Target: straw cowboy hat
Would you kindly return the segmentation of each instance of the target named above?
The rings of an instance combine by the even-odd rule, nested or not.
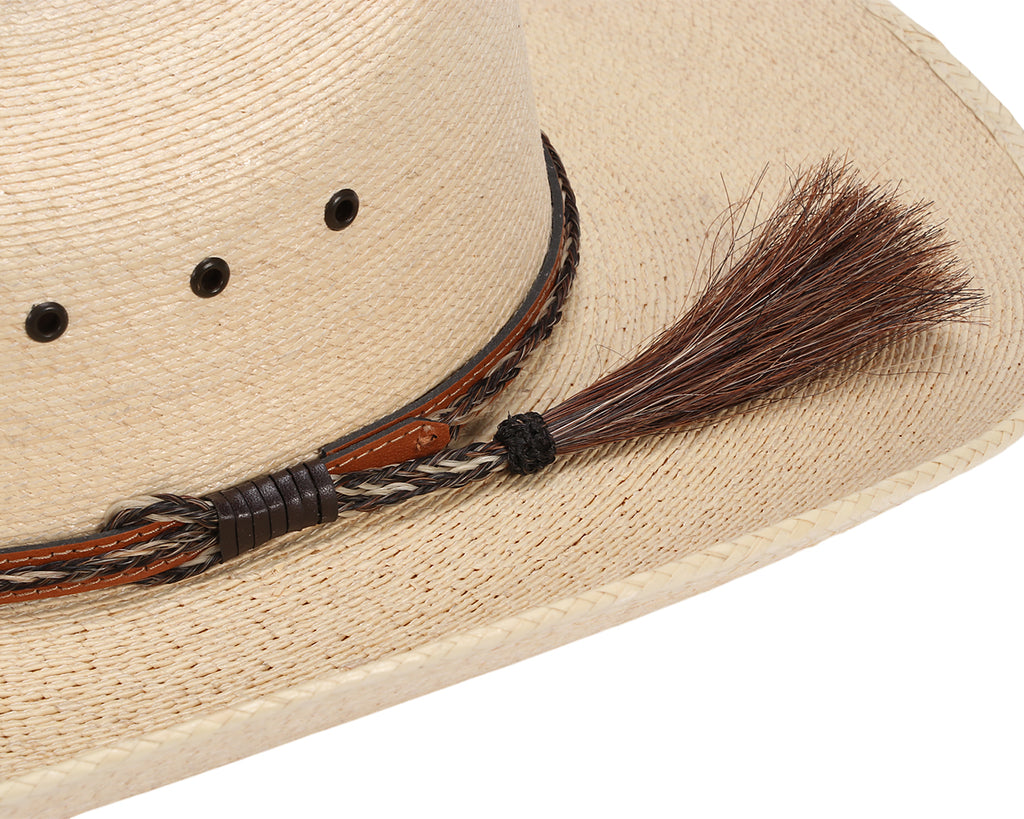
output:
[[[1,805],[12,816],[69,815],[221,764],[480,673],[690,596],[810,545],[967,469],[1024,433],[1023,133],[994,99],[932,39],[887,3],[715,4],[625,10],[622,5],[71,3],[51,11],[4,8],[2,182],[4,348],[1,463],[8,488],[0,547]],[[918,302],[926,326],[831,371],[797,365],[812,353],[826,353],[874,296],[816,309],[794,324],[825,345],[795,357],[743,341],[768,340],[776,290],[769,263],[797,246],[805,215],[825,222],[855,200],[842,246],[862,247],[863,266],[848,268],[845,251],[827,262],[853,289],[920,258],[950,275],[950,290],[919,287],[914,277],[884,291]],[[730,388],[755,376],[781,390],[692,415],[689,402],[719,395],[664,384],[692,384],[697,359]],[[726,258],[725,281],[744,285],[704,289],[724,224],[739,250]],[[893,182],[881,200],[846,184],[850,167]],[[955,251],[899,203],[932,201],[927,218],[943,228]],[[700,334],[729,314],[728,357]],[[729,208],[759,178],[764,202]],[[734,225],[745,213],[763,228],[748,234]],[[796,203],[773,222],[771,199]],[[740,373],[737,355],[765,365]],[[792,183],[794,167],[822,169]]]

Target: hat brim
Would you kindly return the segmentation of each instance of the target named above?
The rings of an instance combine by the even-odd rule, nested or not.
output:
[[[1024,135],[1008,115],[943,49],[888,6],[780,9],[778,14],[716,5],[714,19],[694,21],[691,7],[631,14],[616,6],[596,11],[527,6],[526,20],[541,121],[565,160],[579,197],[584,234],[580,278],[562,326],[489,416],[547,406],[590,382],[671,321],[697,290],[702,239],[729,200],[771,163],[765,186],[777,191],[789,168],[837,151],[870,174],[901,180],[907,197],[931,199],[989,301],[983,323],[946,328],[892,354],[880,372],[863,373],[818,393],[724,420],[711,427],[584,454],[531,482],[511,478],[306,534],[179,586],[98,593],[4,612],[3,642],[26,647],[6,669],[8,689],[24,686],[26,704],[45,696],[31,734],[9,746],[18,758],[0,791],[16,815],[69,813],[161,784],[533,654],[731,579],[878,513],[998,452],[1024,432],[1024,287],[1021,283]],[[32,669],[51,668],[45,691]]]

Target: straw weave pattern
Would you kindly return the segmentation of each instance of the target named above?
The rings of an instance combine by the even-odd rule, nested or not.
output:
[[[383,635],[372,640],[373,654],[341,651],[327,636],[345,625],[341,614],[355,609],[355,603],[343,597],[335,611],[327,607],[340,599],[334,594],[325,601],[312,599],[318,613],[319,639],[333,650],[331,663],[316,663],[316,651],[286,631],[292,624],[276,606],[276,598],[266,605],[278,618],[261,624],[265,631],[284,635],[273,641],[245,643],[249,655],[295,639],[295,651],[280,655],[298,667],[262,677],[246,674],[250,669],[240,663],[211,673],[208,683],[195,675],[183,675],[165,656],[148,680],[156,691],[166,691],[161,703],[140,702],[141,716],[125,714],[121,702],[116,724],[103,710],[109,691],[99,686],[138,658],[125,647],[107,648],[107,654],[85,654],[79,665],[64,664],[65,678],[73,676],[84,685],[84,692],[49,691],[49,712],[34,703],[13,701],[24,706],[29,715],[11,725],[22,728],[32,742],[21,746],[36,755],[12,764],[0,785],[0,802],[11,816],[66,815],[189,775],[532,655],[715,586],[838,533],[979,464],[1024,435],[1024,407],[1003,406],[997,414],[970,416],[978,421],[976,429],[956,423],[949,436],[934,438],[935,448],[897,467],[888,467],[870,481],[838,484],[840,490],[821,501],[803,504],[801,494],[777,503],[771,496],[771,484],[800,485],[783,471],[763,473],[761,502],[770,508],[772,525],[745,527],[725,536],[694,539],[692,548],[659,551],[649,541],[678,543],[682,538],[677,528],[663,536],[642,524],[660,515],[668,501],[678,498],[676,487],[638,478],[631,483],[620,484],[630,466],[670,472],[678,483],[687,480],[660,449],[650,444],[616,450],[614,459],[599,453],[584,457],[583,470],[590,463],[601,479],[611,477],[620,491],[623,513],[586,495],[586,485],[574,495],[576,486],[560,482],[556,467],[551,482],[565,493],[560,499],[538,490],[534,494],[549,504],[544,537],[561,551],[553,559],[569,580],[549,580],[541,563],[519,563],[514,578],[525,576],[532,591],[521,596],[511,591],[498,604],[488,603],[469,617],[439,593],[418,597],[415,589],[403,589],[400,600],[419,607],[417,610],[437,626],[428,634],[403,625],[409,639],[401,642],[385,630],[395,620],[392,607],[383,626],[359,610],[363,629],[380,629]],[[611,278],[618,258],[635,257],[634,227],[630,219],[622,219],[621,193],[648,177],[630,174],[630,167],[620,159],[632,149],[645,161],[651,162],[649,130],[639,116],[629,120],[636,127],[622,128],[624,111],[635,110],[629,102],[646,101],[643,95],[607,97],[594,93],[577,103],[556,82],[563,73],[574,93],[594,88],[570,70],[579,63],[587,73],[613,84],[619,73],[627,77],[634,61],[642,66],[645,54],[621,61],[615,72],[600,72],[601,30],[608,29],[612,38],[619,29],[587,25],[584,18],[576,28],[588,36],[592,49],[565,50],[566,38],[573,45],[572,29],[557,30],[543,41],[533,60],[543,122],[554,125],[560,143],[571,153],[594,246],[588,245],[588,259],[604,259],[604,268],[595,264],[594,277]],[[559,389],[570,390],[569,379],[583,379],[584,384],[593,373],[582,373],[592,359],[600,359],[600,344],[632,346],[635,336],[623,343],[614,331],[621,314],[650,334],[667,320],[668,301],[642,305],[647,312],[639,316],[620,278],[613,281],[621,288],[612,295],[582,291],[573,296],[580,299],[579,324],[585,328],[573,336],[574,327],[564,327],[552,340],[554,361],[562,361],[561,373],[524,373],[534,391],[559,379]],[[942,48],[888,5],[871,2],[872,19],[882,19],[883,10],[887,26],[907,46],[908,64],[919,57],[974,111],[980,124],[997,138],[1020,167],[1019,132],[1014,128],[1003,138],[999,118],[1006,112],[984,92],[978,106],[970,101],[978,82],[965,73],[962,81]],[[686,118],[672,109],[672,145],[687,144],[686,161],[707,168],[706,132],[715,134],[714,157],[724,159],[730,180],[757,171],[764,159],[763,153],[748,157],[751,167],[741,165],[745,155],[735,145],[777,146],[769,137],[763,143],[742,129],[743,121],[736,119],[745,140],[730,141],[730,133],[716,130],[714,118],[716,108],[728,108],[729,100],[707,94],[703,82]],[[97,624],[119,637],[117,607],[132,595],[123,591],[108,593],[99,615],[89,599],[34,610],[52,613],[52,623],[74,621],[79,631],[56,648],[71,653],[67,645],[97,646]],[[386,545],[399,557],[385,568],[402,581],[400,562],[425,531],[435,532],[429,504],[412,505],[400,534],[384,527],[364,536],[366,552]],[[509,542],[509,536],[522,538],[521,532],[508,531],[530,514],[503,506],[503,535],[498,541],[489,528],[486,515],[495,505],[479,507],[485,512],[462,522],[475,526],[461,544]],[[672,208],[672,220],[683,219],[682,235],[695,235],[685,213],[705,213],[699,183],[672,187],[686,199],[681,209]],[[817,155],[820,142],[832,147],[828,137],[802,138],[799,130],[789,129],[783,142],[795,161]],[[632,209],[626,203],[627,216],[642,215],[655,221],[647,235],[680,236],[680,232],[659,215],[665,210],[648,203]],[[213,643],[212,634],[193,639],[176,621],[172,659]],[[614,540],[628,544],[630,554],[642,552],[649,560],[639,569],[609,558],[601,550],[611,550]],[[251,562],[239,569],[272,581],[288,566],[272,560]],[[814,115],[844,133],[848,132],[845,120],[837,127],[832,108],[856,118],[843,108],[843,99],[835,96]],[[1007,397],[1019,382],[1011,383],[1007,368],[1019,359],[1019,346],[1007,344],[1016,358],[999,360],[992,370],[999,373]],[[153,593],[179,599],[183,609],[194,604],[198,609],[205,601],[189,595],[187,584]],[[744,485],[718,477],[719,502],[744,494]],[[590,540],[579,545],[573,541],[580,529],[570,530],[560,524],[569,517],[589,527]],[[739,58],[760,44],[733,38],[727,52]],[[875,39],[873,45],[884,57],[901,46],[885,49],[885,38],[874,26],[863,26]],[[217,573],[198,581],[212,595],[229,573]],[[658,243],[647,242],[645,259],[657,271],[661,262]],[[543,33],[541,12],[557,7],[538,4],[527,26]],[[800,434],[811,438],[820,419],[809,410],[796,420],[810,420]],[[111,662],[108,675],[91,674],[93,655]],[[604,125],[594,114],[608,105],[614,117],[614,128]],[[793,20],[778,25],[785,29],[809,4],[786,6]],[[304,604],[315,594],[315,582],[298,588]],[[583,573],[573,561],[579,552],[595,568]],[[375,586],[367,594],[393,605],[394,599]],[[202,705],[185,701],[192,687],[199,687]],[[87,710],[94,720],[83,728],[74,716]],[[331,533],[310,540],[314,549],[332,541]],[[891,415],[911,435],[917,429],[902,416]],[[767,15],[756,23],[760,28],[788,15]],[[828,32],[820,25],[820,4],[813,7],[816,32]],[[1020,276],[1004,273],[1000,280],[1017,288]],[[418,512],[430,517],[431,526],[415,526]],[[427,606],[439,600],[447,606],[440,616]],[[433,560],[450,541],[431,544]],[[520,545],[524,559],[545,555]],[[674,28],[670,46],[678,47],[676,32],[686,33],[685,26]],[[607,168],[616,173],[602,183],[597,173]],[[998,159],[995,149],[977,154],[985,160]],[[776,444],[780,433],[766,428],[764,435]],[[240,629],[237,639],[252,639],[253,630]],[[167,604],[160,613],[176,617],[176,607]],[[204,608],[194,618],[204,624],[210,617]],[[597,18],[601,11],[588,6],[585,18]],[[936,140],[921,140],[915,147],[933,148]],[[247,607],[244,615],[250,619],[263,611]],[[772,89],[767,79],[762,97],[772,98]],[[615,220],[600,221],[602,213],[615,212]],[[606,189],[614,189],[614,199],[601,198]],[[227,683],[234,686],[226,695],[218,689]],[[843,21],[836,5],[836,30]],[[590,166],[595,175],[588,178],[582,170]],[[661,155],[660,166],[670,161],[668,153]],[[903,155],[892,150],[902,169]],[[568,54],[566,63],[558,63],[558,55]],[[634,17],[630,25],[641,26],[643,21]],[[738,7],[744,20],[750,9]],[[727,14],[730,4],[714,10]],[[476,493],[478,501],[493,493]],[[236,588],[231,603],[241,600]],[[868,152],[875,159],[884,149]],[[925,176],[924,181],[935,182],[939,177]],[[978,252],[980,261],[993,255]],[[693,48],[699,50],[701,42],[694,38]],[[1007,297],[1008,309],[1018,304]],[[317,559],[332,556],[326,549]],[[800,71],[800,63],[792,66],[794,74]],[[820,480],[829,480],[827,467]],[[508,498],[506,488],[496,494]]]

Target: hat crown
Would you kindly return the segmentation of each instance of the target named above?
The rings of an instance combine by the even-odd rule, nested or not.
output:
[[[513,3],[375,4],[144,3],[136,1],[103,4],[61,3],[46,10],[10,3],[3,9],[0,75],[4,125],[0,138],[0,332],[3,336],[0,473],[14,490],[0,527],[6,541],[55,536],[96,524],[112,501],[153,491],[204,492],[306,456],[319,445],[397,408],[456,370],[494,335],[524,297],[540,268],[550,236],[549,191],[518,12]],[[33,306],[53,302],[67,310],[67,330],[50,344],[31,337],[26,322]],[[355,220],[342,229],[328,206],[335,194],[348,189],[359,199]],[[214,278],[193,283],[193,270],[210,257],[223,260],[231,278]],[[52,317],[36,328],[54,331]]]

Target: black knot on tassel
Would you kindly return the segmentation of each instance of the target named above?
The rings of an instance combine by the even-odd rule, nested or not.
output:
[[[494,436],[493,440],[506,448],[508,453],[508,470],[515,474],[532,474],[553,463],[556,455],[556,446],[544,420],[540,414],[534,411],[509,417],[500,423]]]

